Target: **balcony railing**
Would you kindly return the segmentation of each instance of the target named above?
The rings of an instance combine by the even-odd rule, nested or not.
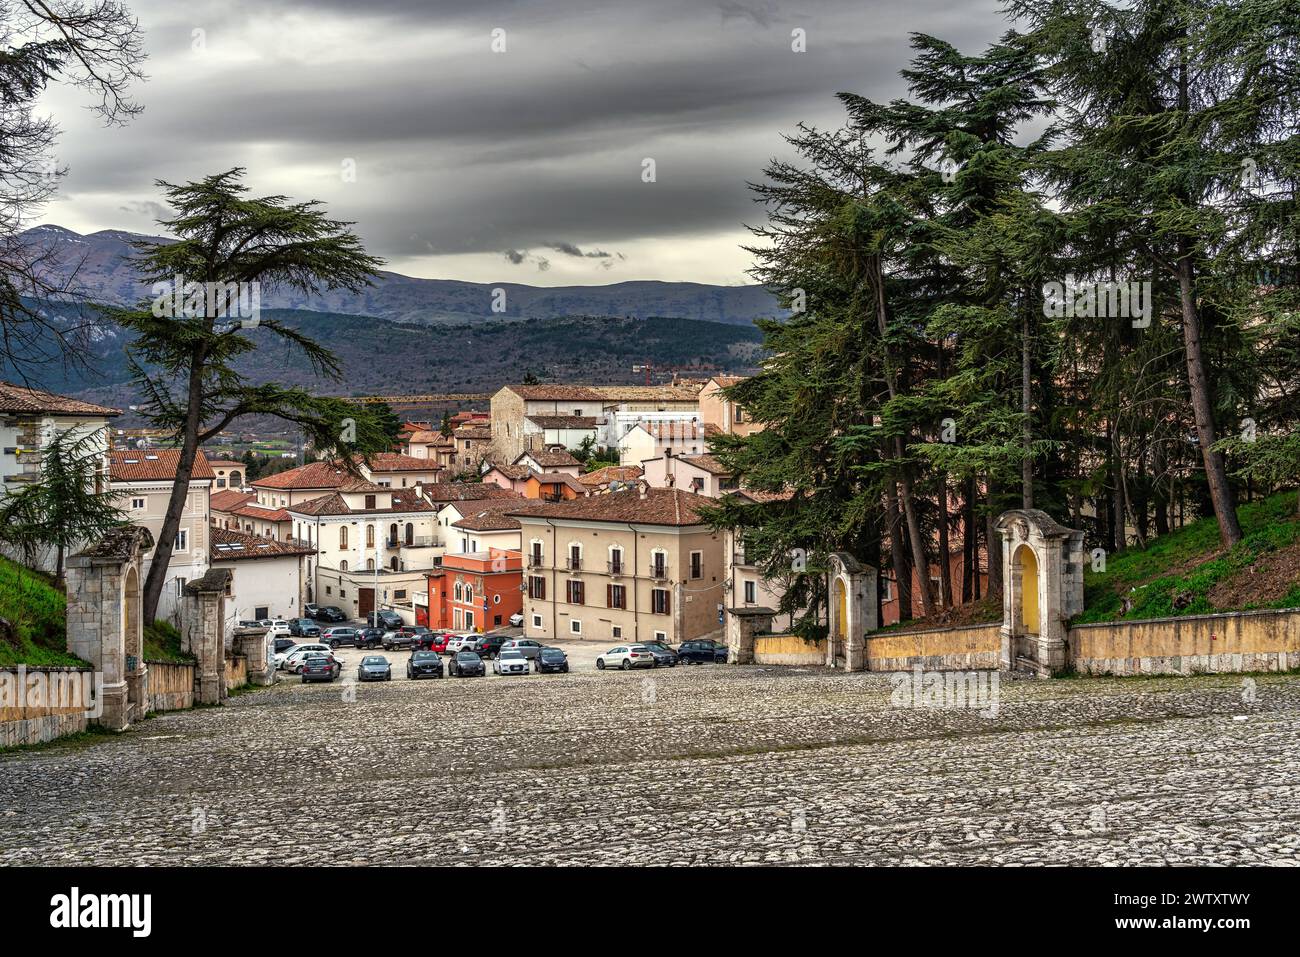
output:
[[[608,573],[612,576],[619,576],[623,575],[625,566],[623,562],[619,561],[608,561],[607,563]]]
[[[388,539],[385,544],[390,549],[395,549],[403,547],[436,547],[442,544],[438,537],[434,535],[422,535],[418,536],[412,536],[408,539]]]
[[[733,565],[741,566],[745,566],[751,563],[746,561],[746,557],[744,551],[735,551],[733,554]]]
[[[656,579],[666,579],[668,576],[666,563],[655,563],[653,561],[650,565],[650,577]]]
[[[582,565],[582,559],[570,556],[566,560],[566,568],[571,571],[576,571],[581,569]]]
[[[532,568],[540,568],[544,566],[544,556],[531,553],[527,555],[527,567]]]

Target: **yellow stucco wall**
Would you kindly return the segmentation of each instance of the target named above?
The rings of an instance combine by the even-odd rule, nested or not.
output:
[[[866,651],[868,659],[891,659],[952,654],[997,653],[1001,649],[1000,623],[942,630],[869,636],[866,640]]]
[[[1300,653],[1300,611],[1241,613],[1078,626],[1070,630],[1067,640],[1071,659],[1112,659],[1237,654]]]
[[[795,635],[774,635],[757,637],[754,641],[755,664],[823,664],[826,659],[826,644],[824,640],[809,642]]]

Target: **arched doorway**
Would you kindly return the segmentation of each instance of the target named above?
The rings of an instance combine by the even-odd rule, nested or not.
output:
[[[831,636],[833,652],[837,662],[844,658],[845,652],[845,641],[847,622],[847,593],[843,577],[838,576],[834,579],[832,600],[836,609],[832,619],[834,631]]]
[[[1020,575],[1021,615],[1024,633],[1038,636],[1040,629],[1039,602],[1039,580],[1037,559],[1033,549],[1027,544],[1021,546],[1017,554],[1017,562]]]
[[[123,577],[123,598],[122,615],[124,668],[127,687],[128,720],[135,720],[143,715],[147,710],[145,699],[146,691],[144,684],[146,667],[143,658],[143,639],[141,613],[141,586],[137,565],[131,564]]]

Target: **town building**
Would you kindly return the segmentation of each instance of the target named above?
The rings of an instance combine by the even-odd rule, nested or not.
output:
[[[608,466],[580,475],[577,480],[583,485],[595,492],[606,491],[630,483],[634,483],[643,476],[643,469],[639,466]]]
[[[210,500],[211,524],[215,527],[276,540],[292,538],[292,519],[284,508],[258,505],[256,493],[230,489],[213,492]]]
[[[269,539],[215,526],[211,533],[211,568],[230,570],[225,602],[226,634],[231,635],[238,621],[302,617],[305,599],[306,562],[315,552],[307,543]]]
[[[638,423],[621,437],[618,447],[621,465],[639,465],[643,467],[646,461],[668,455],[694,455],[708,452],[707,436],[709,431],[697,417],[681,421],[659,421]]]
[[[110,491],[129,522],[148,529],[155,541],[159,540],[173,486],[177,476],[180,450],[174,449],[110,450]],[[210,495],[215,476],[202,452],[197,452],[187,494],[157,611],[159,617],[174,621],[186,583],[204,576],[210,566]],[[152,566],[153,551],[145,560],[144,573],[147,577]]]
[[[42,475],[43,451],[57,435],[68,433],[76,439],[86,438],[85,452],[98,458],[92,477],[97,492],[106,491],[109,479],[108,452],[110,445],[109,420],[120,415],[122,411],[47,392],[0,381],[0,481],[5,491],[39,481]]]
[[[697,511],[708,499],[677,489],[650,489],[642,485],[565,502],[526,504],[509,513],[520,520],[525,566],[524,624],[526,636],[544,641],[565,638],[610,642],[660,639],[671,643],[721,634],[725,564],[722,537],[705,524]]]
[[[722,433],[744,436],[762,430],[762,424],[755,421],[744,408],[724,395],[722,390],[738,384],[743,381],[745,377],[731,376],[715,376],[709,380],[699,394],[699,410],[701,418],[706,424],[716,426]]]
[[[423,612],[418,601],[415,608],[416,624],[426,624],[431,628],[484,632],[508,625],[511,617],[521,611],[521,556],[517,550],[490,549],[465,553],[445,555],[441,567],[427,574],[427,597]]]
[[[227,489],[243,489],[248,467],[240,460],[216,459],[209,459],[209,464],[215,475],[213,486],[214,492]]]
[[[740,488],[732,472],[713,455],[707,453],[677,455],[667,454],[643,462],[644,480],[653,488],[680,488],[715,499]]]

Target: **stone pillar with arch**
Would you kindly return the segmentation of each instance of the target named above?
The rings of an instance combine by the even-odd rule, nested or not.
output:
[[[828,577],[828,625],[826,666],[831,668],[840,667],[847,671],[866,671],[865,634],[878,628],[876,592],[876,570],[863,564],[847,552],[831,553]]]
[[[96,543],[68,559],[66,573],[67,601],[67,645],[69,652],[88,662],[103,681],[97,723],[116,731],[144,717],[148,709],[148,671],[143,656],[143,622],[141,613],[144,576],[143,559],[155,544],[151,533],[144,527],[125,526],[107,534]]]
[[[230,570],[212,568],[202,576],[187,583],[183,591],[182,626],[182,648],[194,656],[194,704],[217,704],[227,697],[225,674],[225,620],[224,603],[231,576]]]
[[[1047,513],[1036,509],[1021,509],[1004,512],[995,523],[1002,539],[1004,609],[1001,661],[1002,670],[1024,670],[1046,677],[1066,667],[1066,639],[1069,619],[1083,610],[1083,532],[1059,525]]]

